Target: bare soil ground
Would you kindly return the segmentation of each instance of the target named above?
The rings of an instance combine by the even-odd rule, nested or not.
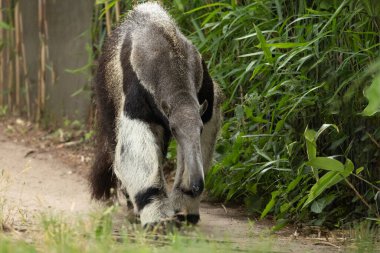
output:
[[[85,176],[88,172],[91,161],[91,148],[75,147],[75,141],[69,140],[58,142],[51,141],[48,136],[52,134],[38,130],[29,123],[17,120],[0,121],[0,199],[5,200],[5,208],[6,218],[5,223],[22,232],[32,228],[38,214],[47,210],[54,212],[62,212],[71,216],[85,215],[98,208],[102,208],[102,205],[91,200]],[[220,203],[203,203],[201,207],[201,221],[197,228],[207,237],[227,243],[231,243],[238,249],[255,248],[268,243],[275,252],[335,252],[344,250],[341,239],[337,238],[339,233],[329,233],[325,236],[321,231],[313,231],[303,235],[297,228],[290,226],[275,234],[269,232],[274,223],[269,220],[256,221],[254,217],[247,216],[243,208],[227,207]]]

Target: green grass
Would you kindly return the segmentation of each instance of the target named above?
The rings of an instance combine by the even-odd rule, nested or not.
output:
[[[237,249],[237,245],[207,237],[198,232],[196,228],[190,227],[184,227],[181,231],[177,230],[173,230],[165,234],[143,230],[139,224],[132,224],[127,221],[113,221],[117,208],[111,207],[101,212],[97,212],[83,218],[62,215],[40,214],[40,224],[29,227],[26,232],[21,234],[17,232],[0,232],[0,252],[68,252],[72,253],[121,252],[190,252],[232,252]],[[266,243],[257,243],[257,247],[251,250],[247,248],[246,252],[261,252],[270,250],[270,244]]]
[[[25,232],[0,232],[0,253],[28,252],[87,253],[108,252],[112,253],[125,252],[134,252],[138,253],[149,252],[183,252],[187,253],[198,252],[234,252],[238,251],[249,252],[279,252],[274,250],[277,241],[267,234],[257,237],[247,238],[247,247],[240,243],[231,244],[229,240],[222,240],[201,234],[195,227],[185,227],[180,231],[176,230],[165,234],[144,231],[138,224],[132,224],[127,221],[115,221],[114,219],[117,208],[112,207],[83,217],[70,215],[48,214],[41,213],[38,218],[40,222],[32,226],[28,226]],[[368,221],[357,225],[353,228],[347,242],[341,248],[348,252],[377,252],[377,248],[380,242],[378,235],[379,230]],[[301,238],[296,242],[289,240],[289,248],[297,252],[304,252],[297,248],[297,244],[304,244]],[[281,248],[285,253],[288,249],[287,244],[283,242]],[[312,249],[312,245],[308,247],[302,246],[304,250],[308,251]]]

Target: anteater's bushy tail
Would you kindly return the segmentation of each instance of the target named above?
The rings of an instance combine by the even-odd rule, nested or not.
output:
[[[109,100],[107,90],[105,89],[104,80],[99,77],[102,77],[102,72],[99,71],[98,75],[98,80],[95,87],[96,93],[96,106],[97,112],[96,119],[97,123],[96,140],[96,146],[94,162],[89,177],[90,185],[93,198],[100,200],[107,200],[115,194],[118,182],[113,170],[114,152],[116,145],[115,122],[116,121],[115,114],[115,110],[112,101]]]
[[[98,143],[97,148],[96,154],[93,166],[92,166],[90,175],[89,179],[92,193],[92,197],[99,200],[107,200],[111,198],[115,193],[117,185],[117,179],[113,171],[113,158],[110,153],[105,146],[101,147],[101,143]]]
[[[119,84],[119,76],[113,76],[107,72],[107,68],[113,67],[119,59],[115,58],[118,34],[117,33],[108,38],[103,45],[102,54],[99,59],[99,63],[96,75],[93,84],[96,106],[96,119],[97,123],[96,142],[96,147],[94,163],[92,167],[89,179],[93,198],[100,200],[107,200],[115,195],[117,190],[118,180],[113,170],[114,154],[116,146],[116,105],[118,105],[118,94],[116,90]]]

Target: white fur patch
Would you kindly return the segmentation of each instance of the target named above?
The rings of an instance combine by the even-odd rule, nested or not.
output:
[[[118,122],[117,144],[115,154],[115,173],[122,183],[127,189],[128,193],[132,196],[144,188],[160,184],[160,175],[161,151],[156,141],[155,137],[150,129],[148,124],[142,121],[130,118],[126,116],[121,111]],[[122,153],[122,148],[124,152]]]
[[[161,5],[155,2],[147,2],[149,3],[144,3],[137,6],[134,10],[135,11],[150,15],[149,19],[153,21],[162,20],[171,20],[171,19]]]
[[[142,226],[148,223],[153,223],[162,220],[170,218],[174,216],[174,210],[168,198],[163,201],[154,201],[148,205],[142,210],[140,214]]]
[[[161,182],[160,164],[162,159],[160,149],[156,142],[155,137],[150,129],[148,124],[139,120],[131,119],[124,115],[122,110],[118,119],[117,147],[116,145],[115,155],[114,170],[116,175],[122,183],[131,197],[134,204],[135,204],[134,196],[140,191],[151,186],[159,186]]]
[[[140,120],[130,118],[124,115],[122,110],[118,119],[117,147],[116,145],[114,168],[115,173],[126,189],[135,207],[135,212],[137,213],[135,198],[136,194],[149,187],[166,188],[165,183],[163,178],[161,165],[162,161],[162,153],[159,144],[150,128],[149,124]],[[167,198],[162,198],[154,200],[143,208],[140,212],[140,216],[142,225],[149,223],[156,222],[174,215],[172,206]]]

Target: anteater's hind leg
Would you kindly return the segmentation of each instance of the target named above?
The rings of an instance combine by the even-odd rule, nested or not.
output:
[[[182,189],[190,189],[188,184],[189,180],[189,176],[184,166],[183,155],[179,151],[177,154],[177,169],[176,176],[171,197],[175,211],[179,219],[183,219],[190,223],[195,224],[199,221],[200,217],[199,212],[199,208],[201,196],[193,196],[191,191],[185,191]],[[218,93],[215,92],[216,95],[212,118],[206,123],[205,123],[201,137],[201,146],[204,175],[206,175],[211,165],[216,141],[221,124],[220,98],[218,97]]]
[[[141,222],[143,226],[149,224],[155,223],[174,216],[174,212],[168,198],[161,166],[163,155],[160,145],[162,136],[152,131],[151,126],[147,123],[137,119],[131,119],[122,112],[118,119],[117,146],[116,144],[114,169],[117,176],[127,191],[135,208],[135,212],[140,214]]]

